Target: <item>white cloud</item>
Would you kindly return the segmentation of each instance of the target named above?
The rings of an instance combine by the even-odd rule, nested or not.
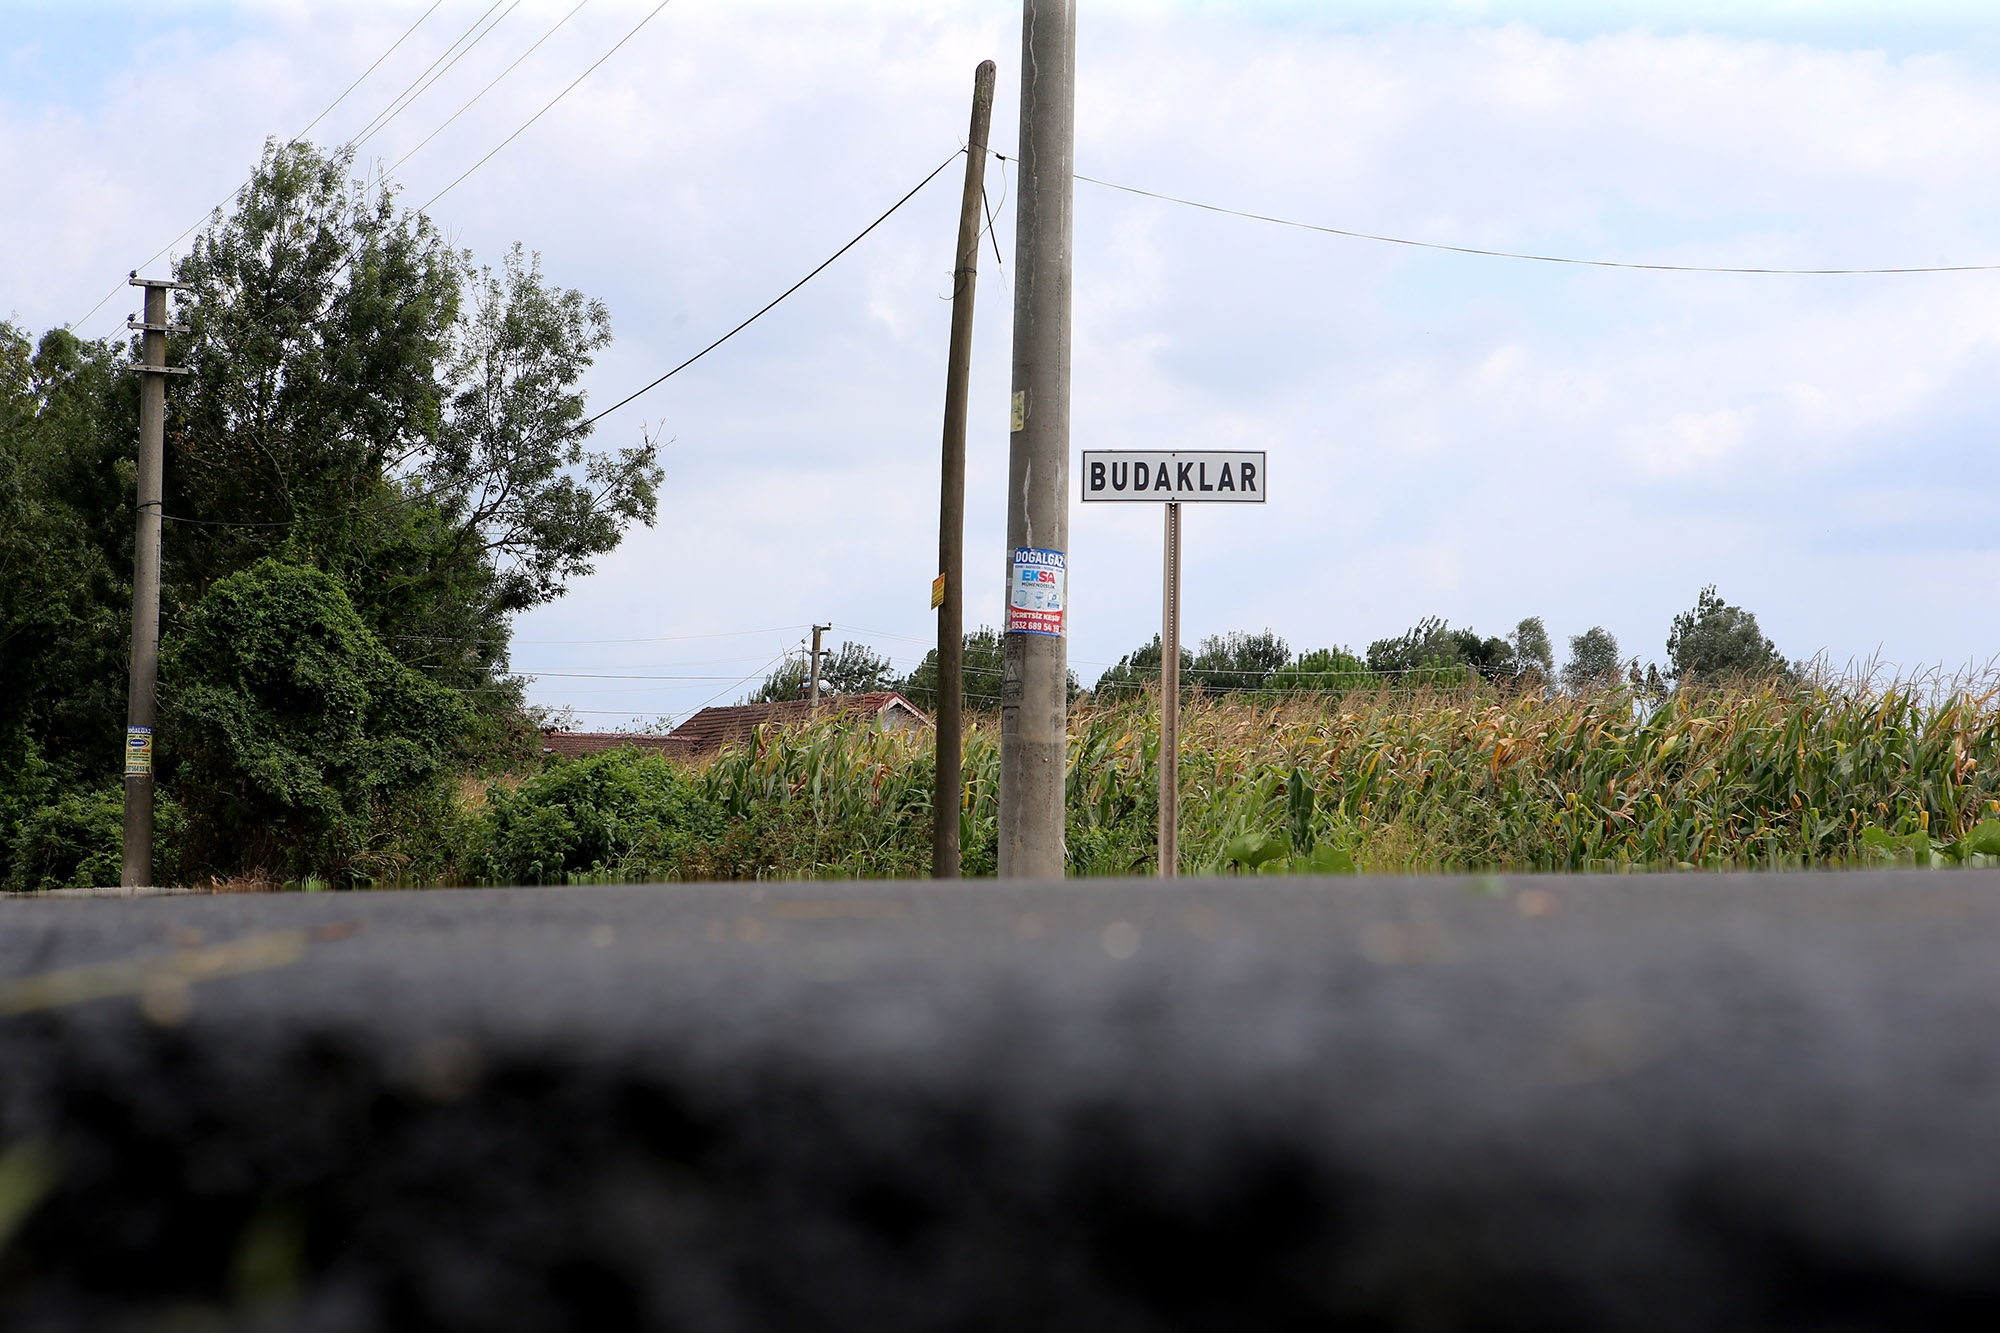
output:
[[[1267,513],[1199,515],[1190,523],[1188,626],[1195,633],[1272,625],[1297,645],[1364,644],[1434,612],[1493,633],[1538,612],[1560,639],[1601,622],[1632,652],[1658,655],[1668,619],[1707,581],[1754,609],[1785,650],[1957,662],[1991,653],[1990,630],[1957,610],[1967,576],[1999,560],[1989,442],[2000,395],[2000,275],[1820,279],[1647,274],[1478,259],[1368,244],[1188,210],[1078,183],[1075,423],[1078,445],[1258,447],[1271,452],[1275,492]],[[1080,30],[1079,163],[1089,174],[1254,211],[1457,244],[1674,263],[1830,266],[2000,261],[2000,71],[1976,49],[1913,49],[1902,31],[1854,19],[1841,43],[1766,15],[1754,33],[1513,21],[1330,19],[1320,9],[1089,8]],[[690,354],[817,264],[961,142],[973,63],[1001,62],[995,145],[1012,152],[1019,7],[675,3],[569,98],[433,210],[454,237],[489,259],[517,237],[542,253],[548,275],[608,300],[620,338],[592,374],[592,395],[607,403]],[[661,521],[522,629],[523,640],[639,638],[835,621],[907,637],[876,643],[912,661],[925,635],[957,170],[764,322],[607,424],[607,441],[629,441],[644,418],[674,437]],[[265,136],[300,127],[422,11],[403,6],[240,10],[201,22],[170,18],[109,58],[28,22],[0,44],[9,66],[70,62],[62,101],[0,91],[0,173],[34,186],[0,211],[0,305],[37,329],[70,319],[243,178]],[[982,261],[969,508],[970,620],[998,614],[1013,235],[1010,199]],[[1158,515],[1072,513],[1073,658],[1106,663],[1155,632],[1158,613]],[[639,19],[643,8],[595,4],[400,172],[413,202],[427,198],[515,128]],[[532,0],[368,148],[393,161],[568,8]],[[351,132],[484,8],[452,0],[327,125]],[[522,645],[523,664],[661,661],[675,645]],[[691,706],[713,690],[693,687],[598,704],[655,712]],[[748,672],[797,633],[735,641]],[[113,300],[87,331],[106,332],[125,308]]]

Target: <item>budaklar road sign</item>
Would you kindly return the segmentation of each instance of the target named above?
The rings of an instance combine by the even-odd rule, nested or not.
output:
[[[1085,451],[1082,455],[1082,500],[1086,502],[1265,502],[1267,486],[1266,457],[1263,451]]]

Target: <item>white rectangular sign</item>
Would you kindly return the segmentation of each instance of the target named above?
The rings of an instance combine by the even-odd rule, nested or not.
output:
[[[1268,484],[1263,451],[1084,451],[1081,458],[1082,500],[1086,502],[1265,502]]]

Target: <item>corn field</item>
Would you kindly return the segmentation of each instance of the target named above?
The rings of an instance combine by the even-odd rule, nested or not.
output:
[[[1877,863],[2000,862],[2000,688],[1947,691],[1921,685],[1855,686],[1778,682],[1644,700],[1622,690],[1580,697],[1474,691],[1350,693],[1326,704],[1195,700],[1184,709],[1180,768],[1182,873],[1241,870],[1564,871],[1841,867]],[[928,733],[857,731],[829,721],[767,734],[710,762],[697,778],[704,792],[738,821],[763,820],[787,832],[770,854],[712,872],[815,878],[926,874],[934,757]],[[1156,698],[1081,709],[1070,719],[1067,850],[1073,876],[1153,873],[1159,741]],[[993,874],[999,779],[999,740],[990,719],[969,729],[959,816],[967,875]]]

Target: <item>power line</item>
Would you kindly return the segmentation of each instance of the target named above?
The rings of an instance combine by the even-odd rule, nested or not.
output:
[[[434,0],[433,4],[345,90],[288,142],[294,145],[348,97],[438,9],[444,0]],[[135,268],[147,268],[170,251],[195,230],[234,195],[233,191],[166,246]],[[66,330],[72,330],[87,320],[127,284],[121,281],[78,319],[64,326]]]
[[[630,639],[586,640],[514,640],[517,644],[541,646],[554,645],[589,645],[673,642],[700,639],[738,637],[746,637],[762,634],[794,631],[804,628],[798,624],[755,630],[720,632],[703,634]]]
[[[499,26],[520,4],[522,0],[515,0],[495,19],[461,48],[459,44],[474,32],[504,0],[495,0],[494,4],[450,47],[381,113],[360,131],[350,138],[349,143],[358,148],[379,132],[416,101]]]
[[[642,19],[602,56],[502,142],[426,202],[419,211],[425,211],[510,144],[578,86],[652,20],[671,0],[660,0],[659,4]]]
[[[950,165],[964,150],[955,151],[900,199],[828,258],[747,319],[653,381],[584,421],[579,429],[586,428],[650,391],[695,363],[734,337],[781,303],[840,258],[902,207]]]
[[[709,707],[718,698],[762,675],[768,675],[771,669],[788,658],[793,650],[789,648],[774,657],[757,670],[745,676],[711,696],[696,709]]]
[[[736,679],[728,675],[668,675],[582,672],[562,671],[529,671],[513,667],[511,673],[530,678],[677,681],[709,682]]]
[[[1344,229],[1230,208],[1135,187],[1076,173],[1074,178],[1101,187],[1205,211],[1346,238],[1475,256],[1565,265],[1647,271],[1741,275],[1806,276],[1879,276],[2000,271],[2000,264],[1986,264],[1860,268],[1796,268],[1709,266],[1635,262],[1571,257],[1470,247]]]
[[[442,0],[435,0],[431,7],[425,11],[411,27],[343,92],[293,138],[292,143],[300,139],[336,108],[352,93],[392,54],[442,4]]]
[[[388,170],[392,174],[419,151],[440,134],[489,92],[575,16],[589,0],[581,0],[504,70],[420,142],[397,159]]]
[[[598,421],[685,370],[756,322],[833,264],[914,197],[952,163],[963,150],[957,150],[900,199],[833,254],[759,310],[701,350],[650,383],[572,428],[576,432],[586,431]],[[163,514],[165,520],[191,525],[221,528],[280,528],[341,521],[346,518],[384,512],[445,495],[443,489],[377,506],[291,520],[253,521],[207,520]],[[655,13],[669,1],[663,0]]]

